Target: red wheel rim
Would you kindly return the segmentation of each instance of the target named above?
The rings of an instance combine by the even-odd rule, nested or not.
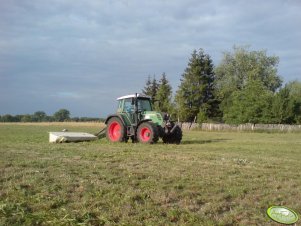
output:
[[[111,141],[118,141],[120,139],[121,133],[121,127],[119,123],[118,122],[114,122],[110,124],[109,131],[109,136]]]
[[[143,142],[146,142],[150,140],[151,136],[151,132],[149,128],[145,127],[143,127],[140,131],[140,137]]]

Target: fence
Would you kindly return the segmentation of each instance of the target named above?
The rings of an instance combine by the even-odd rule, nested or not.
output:
[[[251,123],[236,125],[223,124],[205,123],[200,124],[196,123],[189,123],[185,122],[183,123],[179,123],[179,125],[183,130],[202,129],[200,130],[211,131],[258,131],[262,130],[267,131],[281,131],[286,132],[301,131],[301,125],[296,125],[276,124],[253,124]]]

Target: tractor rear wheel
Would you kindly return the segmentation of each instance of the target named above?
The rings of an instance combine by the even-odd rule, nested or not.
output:
[[[137,132],[137,137],[138,141],[142,143],[146,143],[150,144],[155,143],[157,142],[159,138],[159,134],[157,126],[154,123],[150,122],[145,122],[140,125],[139,126]]]
[[[114,117],[110,119],[107,124],[106,135],[107,139],[112,142],[122,142],[126,141],[126,136],[125,138],[126,133],[125,128],[121,120],[117,117]]]

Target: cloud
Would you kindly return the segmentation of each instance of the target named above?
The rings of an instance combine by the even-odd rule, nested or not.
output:
[[[299,50],[301,49],[301,33],[298,28],[301,20],[299,11],[301,4],[297,1],[286,1],[282,0],[270,1],[209,1],[190,0],[184,1],[145,1],[135,0],[105,1],[91,0],[87,1],[55,0],[51,1],[26,0],[22,1],[1,1],[0,8],[0,114],[13,113],[33,112],[37,109],[53,112],[66,105],[72,113],[77,116],[107,114],[115,110],[112,104],[117,96],[140,91],[149,75],[159,76],[165,71],[175,90],[193,49],[204,48],[205,52],[211,55],[216,65],[222,57],[222,52],[231,50],[233,45],[251,44],[252,49],[267,49],[270,55],[280,56],[279,72],[287,82],[300,77],[301,71]],[[21,104],[27,102],[26,106]]]

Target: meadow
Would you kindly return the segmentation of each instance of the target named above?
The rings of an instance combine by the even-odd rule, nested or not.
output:
[[[105,139],[89,142],[54,144],[48,143],[48,131],[60,131],[66,127],[70,131],[79,131],[96,133],[103,124],[50,124],[9,124],[1,123],[0,128],[0,225],[279,225],[268,218],[266,211],[270,205],[286,205],[301,214],[301,133],[272,133],[184,131],[183,142],[179,145],[166,145],[161,142],[154,145],[144,145],[137,143],[110,143]]]

